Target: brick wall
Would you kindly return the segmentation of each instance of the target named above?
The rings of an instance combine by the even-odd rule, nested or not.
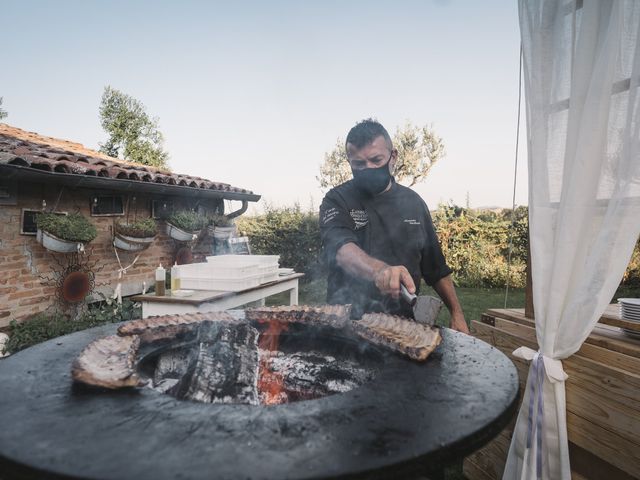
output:
[[[122,216],[90,217],[90,202],[95,194],[118,195],[122,193],[82,189],[72,189],[65,187],[60,195],[60,187],[23,183],[18,186],[16,205],[0,205],[0,329],[7,326],[12,319],[20,321],[51,306],[55,301],[55,288],[44,285],[39,276],[50,274],[55,263],[54,257],[64,258],[65,254],[53,253],[43,248],[37,241],[35,236],[21,234],[22,209],[40,210],[45,199],[48,211],[57,203],[56,211],[83,213],[98,229],[98,237],[87,245],[87,253],[103,267],[96,277],[96,283],[107,283],[96,290],[111,296],[118,280],[118,263],[112,245],[112,230],[115,222],[127,218]],[[159,233],[154,243],[140,254],[138,261],[127,272],[122,283],[122,296],[141,293],[143,281],[149,286],[154,283],[154,270],[160,263],[167,268],[173,263],[176,250],[182,246],[165,235],[163,221],[158,221]],[[151,198],[160,198],[147,195],[123,194],[126,204],[128,200],[129,219],[151,217]],[[194,260],[200,260],[211,251],[211,241],[207,236],[194,250]],[[176,197],[161,197],[172,200],[176,208],[194,208],[197,200]],[[119,250],[118,254],[124,268],[133,261],[137,254]],[[215,200],[199,201],[210,212],[216,205]],[[135,203],[132,196],[136,195]]]

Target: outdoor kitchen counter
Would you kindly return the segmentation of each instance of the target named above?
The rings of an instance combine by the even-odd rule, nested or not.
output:
[[[183,296],[172,296],[169,289],[166,296],[157,296],[153,293],[132,296],[131,300],[142,303],[142,318],[158,315],[167,315],[226,310],[239,307],[251,302],[260,302],[263,306],[265,298],[283,292],[289,292],[289,305],[298,305],[298,280],[305,275],[301,273],[293,273],[282,276],[277,280],[239,291],[227,291],[193,290],[193,294],[187,297]]]
[[[0,360],[0,475],[3,480],[18,478],[161,479],[415,478],[428,467],[458,460],[490,441],[508,422],[515,411],[518,388],[517,372],[512,362],[498,350],[473,337],[443,328],[443,342],[424,363],[414,362],[399,355],[389,353],[375,379],[349,392],[276,406],[205,404],[179,400],[147,388],[111,391],[82,388],[73,384],[70,371],[72,361],[91,340],[114,333],[118,325],[108,325],[50,340]]]

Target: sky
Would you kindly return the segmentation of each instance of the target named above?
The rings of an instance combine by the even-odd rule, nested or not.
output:
[[[414,187],[432,209],[441,203],[510,207],[512,202],[518,97],[519,33],[516,0],[414,0],[232,1],[57,1],[3,0],[0,12],[3,34],[0,92],[10,125],[45,135],[76,141],[94,149],[107,139],[99,120],[99,104],[104,87],[109,85],[142,101],[150,115],[158,118],[172,170],[244,187],[262,195],[262,201],[249,212],[259,212],[263,205],[317,207],[324,195],[316,179],[324,157],[357,121],[373,116],[392,133],[407,122],[431,126],[444,140],[447,155],[434,166],[424,182]],[[516,204],[527,204],[525,129],[521,126]]]

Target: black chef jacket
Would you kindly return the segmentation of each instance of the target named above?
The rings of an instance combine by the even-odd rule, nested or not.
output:
[[[351,276],[336,264],[336,253],[343,244],[353,242],[369,255],[392,266],[403,265],[408,269],[418,289],[422,277],[429,286],[450,274],[451,270],[446,263],[437,238],[427,206],[420,196],[412,190],[394,182],[389,190],[379,195],[371,196],[357,189],[350,180],[329,191],[321,203],[319,219],[324,258],[329,268],[327,298],[328,304],[352,304],[352,315],[355,319],[365,312],[382,312],[413,317],[412,308],[401,299],[395,299],[388,295],[382,295],[372,282]]]

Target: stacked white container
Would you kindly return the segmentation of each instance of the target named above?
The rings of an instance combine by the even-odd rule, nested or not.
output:
[[[278,279],[279,255],[225,255],[208,257],[206,263],[179,265],[181,286],[182,289],[229,291],[239,291],[258,286]]]

